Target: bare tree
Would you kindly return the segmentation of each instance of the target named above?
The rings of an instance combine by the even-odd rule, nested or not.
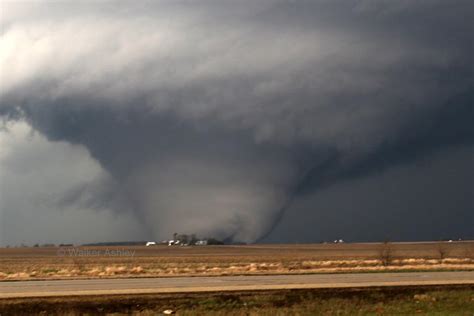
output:
[[[439,259],[444,259],[448,256],[449,252],[449,247],[447,243],[442,241],[441,241],[436,244],[436,249]]]
[[[393,249],[392,245],[389,240],[385,240],[381,245],[379,251],[379,260],[381,261],[382,265],[387,266],[391,264],[393,259]]]

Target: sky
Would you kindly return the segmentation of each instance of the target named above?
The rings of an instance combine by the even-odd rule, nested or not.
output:
[[[317,242],[343,238],[348,241],[474,239],[474,40],[474,3],[469,0],[412,0],[224,1],[38,1],[1,1],[0,24],[0,245],[47,243],[77,243],[134,240],[159,240],[169,238],[176,232],[239,242]]]

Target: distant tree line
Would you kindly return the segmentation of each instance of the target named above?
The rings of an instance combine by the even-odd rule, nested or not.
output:
[[[224,242],[215,238],[204,238],[202,239],[197,237],[196,234],[189,234],[191,235],[186,234],[182,234],[174,233],[173,236],[173,240],[175,241],[179,241],[183,244],[194,245],[199,241],[204,239],[207,243],[207,245],[224,245]]]

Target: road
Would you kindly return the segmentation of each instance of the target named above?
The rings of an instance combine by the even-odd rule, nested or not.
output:
[[[120,279],[59,280],[49,281],[8,281],[0,282],[0,298],[40,297],[90,295],[131,294],[166,293],[176,293],[216,291],[280,290],[285,289],[336,288],[383,286],[443,285],[460,284],[474,284],[474,270],[464,272],[424,272],[390,273],[328,274],[285,275],[247,276],[197,277],[142,278]]]

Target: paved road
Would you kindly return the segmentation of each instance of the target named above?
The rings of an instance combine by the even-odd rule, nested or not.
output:
[[[170,293],[222,291],[294,289],[317,288],[337,288],[383,286],[426,285],[474,284],[474,271],[467,272],[427,272],[336,274],[288,275],[244,276],[200,277],[148,278],[122,279],[59,280],[53,281],[12,281],[0,282],[0,298],[61,296],[78,295],[136,294],[155,293]]]

